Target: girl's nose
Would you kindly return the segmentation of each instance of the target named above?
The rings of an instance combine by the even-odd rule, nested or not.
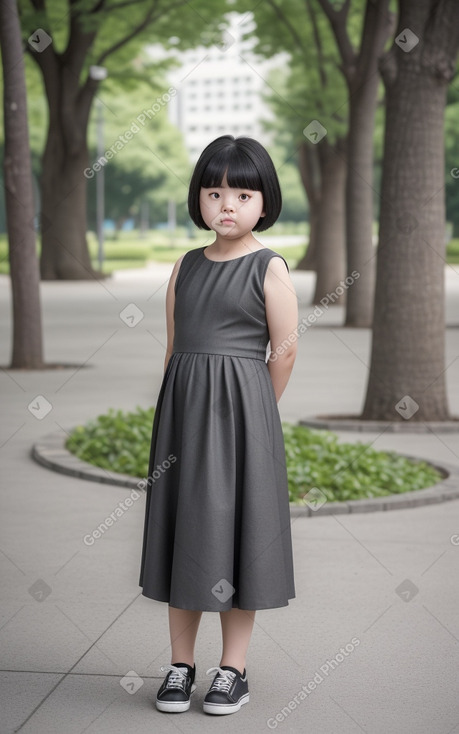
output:
[[[234,211],[235,209],[232,203],[228,201],[224,202],[223,201],[222,209],[225,211]]]

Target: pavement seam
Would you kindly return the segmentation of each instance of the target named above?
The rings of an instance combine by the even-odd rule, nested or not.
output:
[[[41,707],[45,702],[65,679],[71,674],[73,670],[99,641],[106,633],[138,598],[142,594],[139,592],[116,616],[110,623],[90,645],[83,653],[67,672],[65,672],[62,676],[31,712],[15,731],[16,732],[20,731]]]

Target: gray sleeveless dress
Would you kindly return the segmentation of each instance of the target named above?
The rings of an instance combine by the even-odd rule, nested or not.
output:
[[[175,328],[173,349],[158,396],[152,433],[140,578],[142,595],[183,609],[221,612],[234,608],[254,610],[286,606],[295,595],[289,505],[284,444],[280,418],[266,360],[266,350],[269,338],[265,312],[263,285],[270,258],[282,256],[266,248],[232,260],[218,262],[207,259],[203,247],[189,251],[182,260],[175,286]]]

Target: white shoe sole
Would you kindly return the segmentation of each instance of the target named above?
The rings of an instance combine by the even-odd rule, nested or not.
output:
[[[221,715],[234,713],[240,710],[241,706],[249,702],[249,693],[246,693],[236,704],[227,704],[203,703],[203,711],[206,713]]]
[[[178,702],[170,701],[163,701],[156,699],[156,707],[159,711],[163,712],[172,713],[178,713],[187,711],[190,707],[190,699],[187,701],[176,701]],[[191,688],[190,697],[197,687],[194,683]]]

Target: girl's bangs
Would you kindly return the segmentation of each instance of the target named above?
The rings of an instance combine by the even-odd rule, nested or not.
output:
[[[256,191],[262,191],[262,183],[260,175],[255,165],[247,155],[236,150],[232,151],[222,151],[213,156],[209,161],[202,176],[201,185],[204,188],[220,187],[224,177],[226,171],[227,173],[227,183],[230,188],[245,189]]]

